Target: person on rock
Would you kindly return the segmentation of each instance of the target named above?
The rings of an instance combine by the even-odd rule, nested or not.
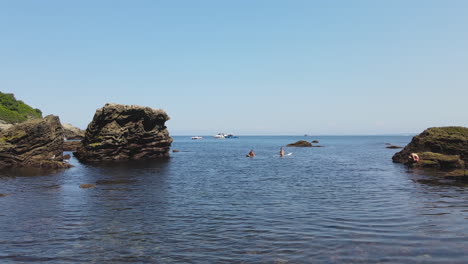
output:
[[[414,153],[411,153],[408,158],[410,163],[412,164],[415,163],[419,162],[420,158],[419,158],[418,154]]]

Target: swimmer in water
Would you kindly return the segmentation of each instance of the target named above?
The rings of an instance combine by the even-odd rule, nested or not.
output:
[[[284,157],[285,153],[283,147],[282,148],[281,146],[280,151],[279,153],[280,157]]]

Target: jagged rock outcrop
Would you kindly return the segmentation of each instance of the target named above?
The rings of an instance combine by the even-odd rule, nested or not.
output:
[[[62,124],[64,131],[64,135],[66,139],[73,140],[82,140],[84,137],[85,133],[86,132],[70,124],[66,123],[64,124]]]
[[[30,167],[53,168],[67,168],[72,166],[63,162],[63,130],[58,116],[49,115],[44,118],[31,120],[15,125],[5,130],[0,132],[0,168],[9,167]]]
[[[426,130],[417,136],[415,136],[409,144],[401,151],[395,154],[392,158],[393,161],[399,163],[408,163],[408,156],[412,153],[417,153],[421,160],[413,166],[417,167],[428,168],[433,168],[445,170],[459,169],[463,169],[468,161],[468,128],[464,127],[434,127]]]
[[[102,108],[97,110],[91,123],[88,125],[82,145],[74,154],[80,161],[132,160],[139,159],[149,159],[161,157],[168,157],[172,140],[164,123],[169,120],[169,116],[162,110],[139,106],[114,104],[107,104]]]

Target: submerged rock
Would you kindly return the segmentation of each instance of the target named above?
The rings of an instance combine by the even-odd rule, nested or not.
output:
[[[462,127],[434,127],[426,130],[417,136],[415,136],[409,144],[401,151],[395,154],[392,158],[393,162],[408,164],[408,157],[411,153],[415,153],[419,155],[420,161],[411,165],[414,167],[427,168],[433,168],[448,171],[458,169],[464,169],[465,165],[468,161],[468,128]]]
[[[287,147],[312,147],[312,144],[310,142],[303,140],[299,140],[301,141],[298,141],[294,143],[288,144]]]
[[[57,116],[50,115],[43,118],[30,120],[13,126],[6,130],[0,132],[0,168],[7,167],[29,167],[52,168],[67,168],[72,166],[63,162],[63,129]]]
[[[312,143],[319,143],[319,141],[317,140],[313,140]]]
[[[97,186],[93,184],[83,184],[79,185],[80,188],[84,188],[85,189],[90,188],[94,188]]]
[[[141,106],[113,104],[107,104],[102,108],[97,110],[92,121],[88,126],[82,144],[74,154],[81,161],[133,160],[142,159],[149,159],[161,157],[168,157],[172,140],[166,127],[165,123],[169,118],[165,111]]]
[[[86,132],[70,124],[64,123],[66,124],[62,124],[62,126],[64,130],[64,135],[66,139],[70,139],[81,140],[84,138],[85,133]]]

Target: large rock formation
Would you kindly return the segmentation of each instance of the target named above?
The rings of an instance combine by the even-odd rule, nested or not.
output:
[[[31,167],[54,168],[65,168],[71,166],[63,162],[63,130],[58,117],[50,115],[42,119],[36,119],[27,121],[13,126],[5,130],[0,132],[0,168],[9,167]]]
[[[412,153],[417,153],[420,157],[421,161],[414,165],[417,167],[430,168],[444,169],[442,170],[462,169],[464,168],[464,164],[468,162],[468,128],[464,127],[434,127],[426,130],[417,136],[415,136],[409,144],[401,151],[395,154],[392,158],[393,161],[399,163],[408,163],[408,156]]]
[[[168,157],[172,140],[164,123],[170,118],[163,110],[153,109],[148,107],[113,104],[107,104],[102,108],[97,110],[92,122],[88,125],[82,145],[74,154],[81,161],[127,160],[142,159],[150,159],[160,157]]]
[[[66,123],[64,124],[62,124],[64,131],[64,135],[66,139],[73,140],[82,140],[84,137],[85,131],[82,130],[70,124]]]

